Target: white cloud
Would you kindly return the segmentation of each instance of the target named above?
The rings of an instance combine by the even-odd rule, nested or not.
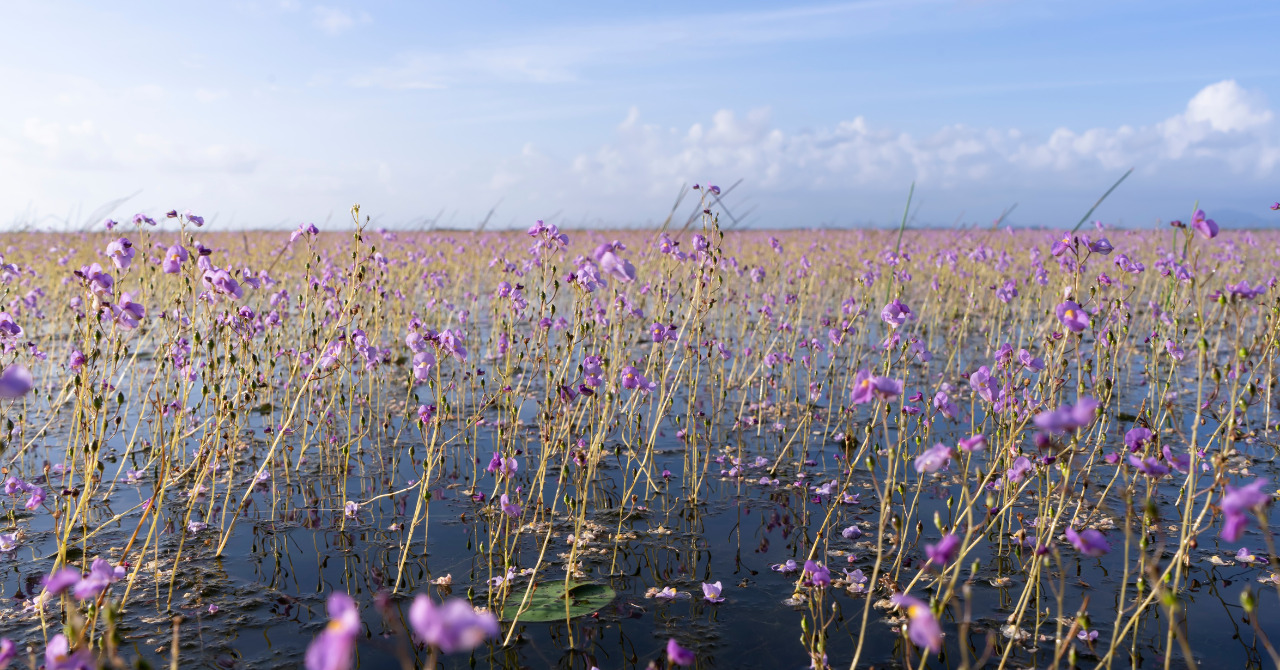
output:
[[[33,117],[25,120],[21,141],[14,143],[12,151],[29,167],[54,168],[63,170],[208,172],[241,174],[252,172],[260,162],[259,151],[250,145],[221,143],[197,144],[176,141],[155,133],[135,133],[126,137],[115,136],[101,129],[92,120],[64,123]]]
[[[338,35],[350,29],[358,24],[370,23],[372,19],[370,15],[363,11],[356,14],[337,8],[322,6],[316,6],[312,8],[313,22],[315,26],[330,35]]]
[[[1183,116],[1191,123],[1207,123],[1213,130],[1222,132],[1245,131],[1265,125],[1272,120],[1272,112],[1265,107],[1266,103],[1259,95],[1249,93],[1243,89],[1233,80],[1225,80],[1202,89],[1188,104],[1187,109]]]
[[[479,81],[553,83],[590,80],[589,72],[646,62],[687,63],[723,56],[733,49],[750,49],[765,45],[861,35],[921,30],[919,19],[906,20],[902,9],[909,6],[944,7],[948,0],[865,0],[767,10],[683,14],[677,17],[649,18],[627,17],[620,21],[558,25],[497,35],[477,43],[410,48],[386,64],[337,77],[355,86],[395,89],[440,89]]]
[[[194,93],[195,98],[202,103],[211,103],[228,97],[229,93],[225,90],[214,90],[202,88],[197,88]]]
[[[521,159],[507,160],[489,185],[496,190],[562,183],[589,192],[613,196],[666,197],[682,184],[712,181],[727,183],[743,177],[747,190],[758,193],[812,193],[859,189],[898,188],[912,181],[927,189],[955,191],[995,185],[1041,190],[1079,184],[1093,188],[1101,175],[1116,175],[1132,166],[1151,177],[1199,174],[1197,187],[1226,177],[1253,181],[1275,176],[1280,164],[1271,111],[1262,100],[1230,80],[1205,87],[1191,99],[1184,111],[1155,124],[1078,130],[1062,127],[1041,138],[1016,129],[982,129],[953,124],[923,137],[896,131],[859,116],[816,131],[788,132],[774,126],[768,109],[755,109],[742,116],[729,109],[716,112],[708,123],[694,123],[685,130],[643,123],[639,109],[631,108],[610,142],[557,163],[546,157],[530,162],[531,147],[525,147]]]

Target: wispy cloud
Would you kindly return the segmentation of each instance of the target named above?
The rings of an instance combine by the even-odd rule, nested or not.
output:
[[[336,36],[345,32],[359,24],[372,23],[372,17],[366,12],[362,11],[354,13],[338,8],[323,6],[316,6],[312,8],[313,24],[327,34]]]
[[[601,23],[548,25],[536,31],[536,38],[526,31],[488,37],[485,41],[470,45],[450,45],[442,49],[408,48],[388,63],[350,73],[342,79],[353,85],[401,89],[437,89],[481,82],[565,83],[587,79],[588,72],[607,77],[608,68],[633,64],[642,58],[646,62],[677,62],[714,54],[721,56],[735,49],[769,44],[818,40],[889,31],[915,31],[925,29],[918,21],[909,23],[893,14],[907,5],[951,5],[943,0],[905,0],[900,2],[871,1],[798,7],[781,10],[710,13],[655,19],[632,19]]]

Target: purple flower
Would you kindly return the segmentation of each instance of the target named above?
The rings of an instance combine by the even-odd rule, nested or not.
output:
[[[1006,472],[1005,477],[1008,481],[1016,483],[1022,481],[1026,475],[1033,467],[1031,462],[1026,456],[1019,456]]]
[[[34,384],[32,376],[28,369],[19,364],[14,364],[0,372],[0,399],[15,399],[23,396],[32,390]]]
[[[806,560],[804,567],[804,572],[808,577],[808,583],[813,586],[818,587],[823,587],[830,586],[831,582],[831,578],[829,569],[821,563],[810,560]]]
[[[1114,262],[1121,270],[1133,274],[1140,274],[1145,270],[1145,266],[1141,262],[1135,261],[1131,261],[1127,255],[1123,254],[1118,254]]]
[[[928,557],[928,565],[937,568],[947,565],[955,560],[961,544],[961,538],[953,533],[949,533],[941,538],[936,544],[926,545],[925,550]]]
[[[1198,232],[1207,240],[1216,237],[1219,233],[1219,227],[1214,220],[1206,218],[1204,211],[1197,209],[1193,216],[1191,227]]]
[[[1166,352],[1177,361],[1183,360],[1185,353],[1181,347],[1171,339],[1166,339],[1164,345]]]
[[[1176,469],[1181,473],[1185,474],[1189,472],[1191,461],[1190,454],[1174,454],[1167,444],[1162,447],[1162,453],[1172,468]]]
[[[1027,349],[1020,349],[1018,355],[1019,362],[1029,371],[1036,372],[1043,370],[1045,366],[1043,359],[1033,356]]]
[[[1139,426],[1128,431],[1124,437],[1124,444],[1133,452],[1140,451],[1145,444],[1150,441],[1153,435],[1152,431],[1145,427]]]
[[[593,255],[602,272],[624,282],[633,282],[636,277],[636,270],[630,261],[618,257],[613,251],[623,248],[617,242],[599,245],[594,251]]]
[[[70,643],[64,634],[60,633],[49,640],[45,653],[45,670],[93,670],[97,665],[89,649],[80,649],[73,652],[70,647]]]
[[[72,568],[64,568],[51,574],[44,579],[44,590],[51,595],[59,595],[79,582],[82,576],[79,570]]]
[[[237,300],[243,297],[243,290],[230,272],[224,269],[212,269],[205,271],[202,277],[202,281],[206,288],[216,295],[225,296]]]
[[[1151,457],[1145,458],[1140,458],[1136,455],[1132,454],[1128,458],[1129,464],[1143,474],[1149,477],[1158,479],[1169,473],[1169,468],[1163,465],[1156,459]]]
[[[466,337],[465,333],[460,329],[447,329],[439,332],[439,338],[440,348],[452,356],[459,361],[466,361],[468,354],[464,344]]]
[[[666,652],[669,662],[679,666],[689,666],[694,664],[696,660],[695,654],[691,651],[680,646],[675,638],[670,638],[666,647]]]
[[[996,396],[998,392],[998,385],[996,381],[990,373],[988,366],[981,366],[975,372],[971,374],[969,381],[971,386],[978,395],[988,402],[994,402]]]
[[[957,445],[960,450],[971,453],[984,450],[986,446],[986,437],[981,434],[977,434],[970,437],[960,440]]]
[[[29,485],[27,489],[30,496],[23,506],[29,510],[33,510],[37,508],[43,503],[46,498],[46,492],[42,487]]]
[[[290,234],[289,243],[291,244],[304,235],[313,236],[319,234],[319,229],[313,224],[302,224],[300,223],[297,229]]]
[[[892,328],[896,328],[900,326],[913,316],[912,310],[898,299],[894,299],[887,305],[883,309],[881,313],[882,320]]]
[[[333,592],[326,603],[329,621],[326,627],[310,644],[305,655],[305,666],[307,670],[346,670],[350,667],[361,625],[358,607],[349,595],[339,592]]]
[[[1114,248],[1112,244],[1104,237],[1089,243],[1089,249],[1093,252],[1104,255],[1108,255]]]
[[[854,525],[843,529],[841,533],[843,538],[850,539],[856,539],[862,536],[863,532],[858,526]]]
[[[434,353],[428,350],[415,354],[413,358],[413,372],[415,379],[420,382],[425,382],[430,378],[432,370],[435,368],[437,362]]]
[[[720,603],[726,599],[721,596],[722,590],[722,582],[718,581],[714,583],[702,583],[701,585],[704,596],[704,600],[714,603]]]
[[[1110,546],[1101,532],[1094,529],[1087,529],[1078,533],[1074,528],[1068,527],[1065,533],[1068,540],[1080,553],[1090,557],[1099,557],[1106,554],[1110,551]]]
[[[126,572],[123,567],[113,567],[107,560],[97,557],[93,562],[89,573],[81,578],[74,586],[72,592],[75,597],[80,600],[86,600],[96,597],[104,591],[112,584],[125,576]]]
[[[450,599],[438,606],[426,594],[418,594],[410,608],[409,617],[411,627],[415,635],[426,644],[435,646],[440,652],[446,654],[473,650],[489,638],[497,636],[500,632],[497,619],[492,613],[476,611],[466,600],[459,598]]]
[[[346,501],[344,505],[344,516],[347,518],[356,518],[359,513],[359,504],[353,501]]]
[[[126,238],[123,237],[108,244],[106,248],[106,254],[117,268],[123,270],[129,268],[136,253],[132,243]]]
[[[648,380],[640,370],[633,366],[625,366],[621,372],[621,385],[623,389],[638,390],[648,392],[657,389],[657,384]]]
[[[1053,433],[1063,433],[1087,426],[1093,422],[1099,403],[1090,397],[1080,398],[1079,404],[1073,406],[1065,404],[1054,410],[1039,413],[1033,418],[1033,422],[1038,428]]]
[[[771,566],[771,570],[785,574],[787,573],[794,572],[799,569],[798,565],[793,559],[789,559],[782,564],[778,564]]]
[[[16,338],[22,335],[23,329],[16,322],[11,315],[7,312],[0,311],[0,337],[5,337]]]
[[[77,273],[85,282],[92,294],[100,299],[105,299],[113,295],[114,279],[108,274],[103,269],[97,262],[90,265],[82,267]]]
[[[896,605],[907,610],[908,618],[908,636],[913,643],[920,647],[929,649],[934,654],[940,652],[942,644],[942,632],[935,616],[927,604],[913,597],[900,593],[892,596],[891,600]]]
[[[118,302],[112,306],[113,320],[120,328],[127,330],[136,328],[147,314],[144,306],[132,300],[132,294],[128,292],[123,292]]]
[[[180,273],[182,265],[188,260],[189,254],[185,248],[176,244],[169,247],[166,251],[161,263],[162,271],[167,274],[176,274]]]
[[[1256,563],[1261,564],[1267,564],[1270,562],[1267,558],[1254,555],[1247,547],[1241,547],[1235,556],[1237,560],[1243,563],[1250,564]]]
[[[602,361],[599,356],[588,356],[584,358],[582,365],[582,371],[584,376],[583,383],[589,387],[596,388],[601,385],[603,374]]]
[[[845,576],[849,583],[849,591],[852,593],[861,593],[865,591],[867,582],[870,580],[860,569],[854,569],[851,573],[847,568],[844,570]]]
[[[951,449],[942,443],[936,443],[934,446],[924,452],[916,458],[915,468],[918,473],[935,473],[939,470],[944,468],[950,463],[951,457]]]
[[[946,392],[940,390],[935,395],[933,401],[934,408],[946,418],[953,419],[958,415],[959,409],[954,402],[952,402]]]
[[[1080,333],[1088,327],[1089,323],[1089,316],[1084,311],[1082,307],[1073,301],[1068,300],[1057,305],[1056,310],[1057,316],[1061,323],[1073,332]]]
[[[1266,479],[1260,478],[1238,489],[1228,485],[1219,505],[1226,518],[1221,535],[1225,539],[1232,542],[1238,541],[1247,524],[1246,512],[1261,507],[1271,501],[1271,496],[1261,491],[1267,483]]]
[[[500,506],[502,511],[509,517],[514,518],[518,518],[521,512],[521,508],[518,504],[512,503],[508,495],[504,493],[500,497]]]
[[[887,401],[894,399],[901,395],[903,390],[903,382],[880,376],[872,376],[865,370],[861,370],[855,375],[854,386],[850,398],[853,405],[867,403],[877,398]]]
[[[1056,257],[1059,257],[1072,247],[1073,243],[1073,239],[1070,233],[1064,233],[1059,239],[1055,239],[1054,243],[1051,246],[1051,254]]]

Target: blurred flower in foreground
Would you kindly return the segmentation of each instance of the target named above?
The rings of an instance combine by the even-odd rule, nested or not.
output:
[[[942,632],[937,620],[927,604],[920,600],[904,594],[894,594],[891,599],[894,604],[906,610],[909,618],[907,629],[909,637],[913,643],[920,647],[929,649],[933,653],[937,654],[941,650],[942,640]]]
[[[451,599],[438,606],[426,594],[418,594],[411,606],[409,614],[411,627],[420,640],[446,654],[461,651],[472,651],[486,640],[499,634],[499,625],[495,616],[488,612],[477,612],[468,601],[460,598]]]
[[[353,599],[345,593],[335,592],[328,598],[327,609],[330,620],[327,626],[312,642],[305,655],[305,667],[309,670],[345,670],[351,667],[351,662],[361,625],[358,609]]]

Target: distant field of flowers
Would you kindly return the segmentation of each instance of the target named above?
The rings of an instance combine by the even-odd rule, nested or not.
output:
[[[346,231],[220,232],[190,212],[110,222],[90,233],[11,233],[0,236],[0,465],[4,480],[0,528],[0,668],[200,667],[219,668],[777,668],[1280,667],[1280,562],[1267,514],[1277,491],[1280,232],[1221,230],[1203,211],[1163,229],[1125,230],[1090,223],[1075,232],[1012,229],[721,231],[708,186],[701,216],[657,231],[565,231],[539,221],[523,232],[374,231],[356,209]]]

